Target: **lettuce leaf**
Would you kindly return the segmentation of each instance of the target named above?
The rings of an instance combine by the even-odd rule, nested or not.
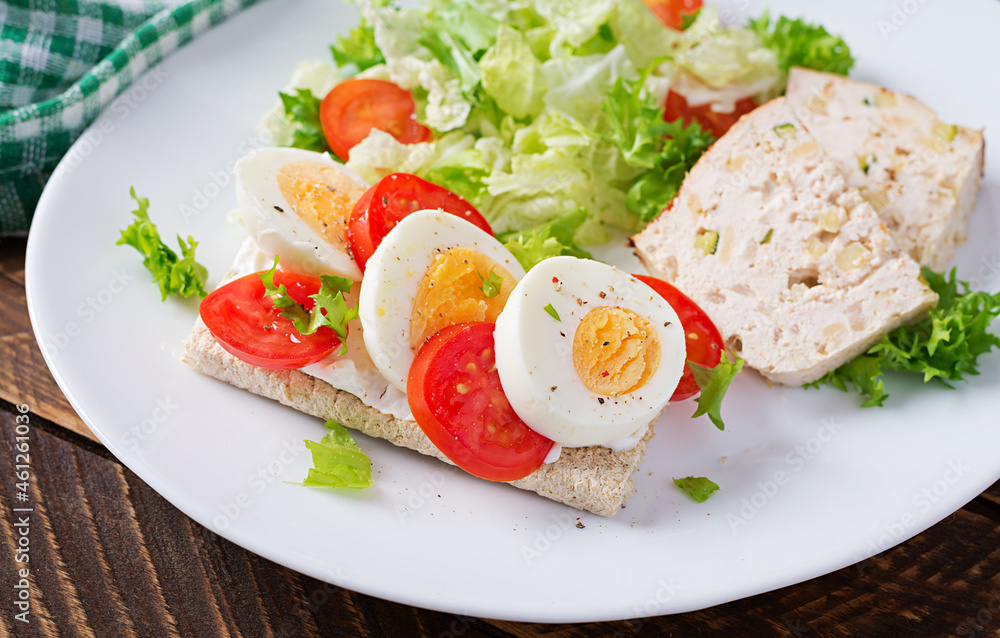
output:
[[[493,98],[500,109],[516,118],[535,117],[541,112],[546,88],[545,80],[541,72],[541,64],[532,52],[530,45],[520,32],[501,24],[496,36],[496,42],[483,56],[479,63],[482,74],[482,87]]]
[[[718,8],[708,4],[700,11],[692,24],[679,35],[673,55],[676,66],[712,89],[720,89],[737,85],[753,86],[766,88],[780,81],[781,75],[775,55],[753,31],[735,26],[724,26],[721,21]]]
[[[743,368],[744,360],[737,356],[731,356],[727,351],[723,351],[723,355],[718,365],[713,368],[704,368],[688,360],[688,364],[701,391],[696,400],[698,407],[692,418],[707,414],[714,425],[720,430],[724,430],[724,424],[721,414],[721,407],[722,401],[731,383],[735,377]]]
[[[340,354],[346,354],[347,348],[346,341],[349,321],[359,316],[357,308],[349,308],[344,297],[344,292],[349,292],[353,284],[352,280],[332,275],[320,274],[321,288],[317,293],[309,296],[316,301],[313,308],[310,312],[289,295],[284,285],[276,286],[273,279],[280,259],[276,256],[270,271],[260,273],[260,277],[265,287],[265,295],[271,298],[275,307],[283,310],[279,315],[291,321],[298,332],[304,335],[311,335],[324,326],[332,329],[340,338],[342,346]]]
[[[574,119],[586,128],[593,130],[598,124],[607,91],[620,79],[635,80],[639,75],[629,58],[623,45],[617,45],[610,53],[585,56],[569,56],[551,59],[540,65],[547,89],[543,99],[546,106]]]
[[[638,215],[643,222],[653,221],[674,198],[688,172],[714,140],[713,136],[704,130],[694,120],[686,127],[681,119],[668,123],[663,120],[664,108],[653,95],[645,90],[646,78],[654,67],[649,67],[636,82],[619,78],[609,92],[602,106],[608,123],[606,139],[617,147],[626,163],[644,170],[629,188],[626,204],[629,210]]]
[[[185,298],[194,295],[204,298],[207,294],[205,287],[208,274],[206,268],[195,260],[195,250],[198,244],[190,235],[186,243],[178,234],[177,239],[181,252],[181,258],[162,241],[157,228],[151,221],[148,214],[149,202],[147,198],[138,197],[133,186],[130,190],[130,197],[137,202],[137,209],[132,212],[136,219],[125,229],[121,231],[121,237],[115,245],[128,245],[133,247],[144,257],[143,264],[150,272],[161,293],[161,301],[165,301],[169,294],[176,294]]]
[[[696,477],[690,476],[682,479],[673,478],[674,485],[686,493],[694,500],[699,503],[706,501],[710,496],[720,489],[718,485],[706,477]]]
[[[574,242],[574,235],[587,218],[585,209],[579,208],[552,221],[527,230],[511,232],[501,235],[500,239],[521,265],[527,271],[545,259],[552,257],[566,255],[582,258],[591,258],[590,253],[579,248]]]
[[[772,23],[769,11],[765,11],[760,18],[749,21],[748,29],[757,35],[766,47],[775,53],[779,69],[786,74],[792,66],[796,66],[843,75],[847,75],[855,61],[848,46],[842,38],[828,33],[824,27],[805,22],[801,19],[790,19],[782,15]]]
[[[845,391],[854,389],[867,398],[862,407],[882,406],[888,395],[883,387],[884,372],[897,371],[921,374],[925,383],[936,379],[950,389],[952,382],[964,380],[966,375],[978,375],[978,358],[1000,346],[1000,337],[990,332],[993,321],[1000,313],[1000,293],[993,294],[972,290],[967,282],[958,281],[954,269],[948,275],[935,273],[924,267],[923,275],[931,289],[939,295],[939,302],[922,321],[912,325],[899,327],[887,334],[864,354],[831,372],[807,387],[816,388],[822,385],[829,385]]]
[[[363,21],[346,36],[338,36],[337,43],[330,47],[332,55],[338,67],[344,67],[353,64],[359,71],[363,71],[375,65],[384,63],[385,59],[375,41],[374,29],[368,22]]]
[[[319,111],[321,99],[313,95],[312,91],[308,89],[295,89],[294,94],[279,93],[285,116],[285,120],[291,129],[292,135],[289,145],[293,147],[320,152],[326,152],[330,150],[325,137],[320,120]]]
[[[300,485],[307,486],[359,489],[373,485],[373,481],[370,460],[359,447],[345,428],[331,419],[325,423],[327,434],[318,442],[305,440],[306,447],[310,450],[314,467],[308,470],[308,475]]]

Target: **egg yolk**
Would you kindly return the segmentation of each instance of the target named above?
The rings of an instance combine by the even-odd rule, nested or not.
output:
[[[517,282],[509,272],[486,255],[467,247],[454,247],[436,255],[433,262],[423,277],[413,302],[410,324],[410,346],[415,352],[428,339],[442,329],[459,323],[470,322],[495,322]],[[484,290],[484,278],[489,278],[491,270],[502,279],[498,293],[488,298]]]
[[[365,191],[364,187],[351,179],[340,170],[317,162],[299,161],[286,164],[277,172],[277,180],[280,191],[292,208],[294,213],[314,231],[325,238],[331,245],[348,249],[347,222],[355,204]]]
[[[661,344],[655,329],[650,322],[631,310],[615,307],[597,307],[584,316],[575,333],[573,343],[573,359],[575,368],[584,385],[593,392],[608,396],[617,396],[638,390],[646,383],[656,370],[660,362]]]

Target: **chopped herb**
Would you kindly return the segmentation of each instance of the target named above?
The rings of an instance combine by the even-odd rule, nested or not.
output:
[[[871,106],[872,104],[872,103],[870,99],[866,97],[865,99],[864,97],[863,103],[867,106]]]
[[[790,123],[785,123],[774,127],[774,130],[777,135],[782,138],[787,138],[791,137],[795,135],[796,129],[794,125]]]
[[[773,228],[767,230],[767,232],[764,237],[760,242],[761,245],[765,245],[770,243],[773,233]]]
[[[696,477],[690,476],[682,479],[673,478],[674,484],[698,503],[702,503],[707,500],[710,496],[720,489],[718,485],[706,477]]]
[[[867,175],[870,169],[871,165],[875,163],[878,160],[874,154],[869,154],[864,156],[859,157],[858,160],[859,168]]]
[[[715,255],[719,241],[719,233],[715,231],[703,231],[695,240],[694,247],[703,251],[705,255]]]
[[[544,311],[556,320],[561,322],[561,319],[558,313],[551,303],[544,307]]]
[[[485,298],[490,299],[499,295],[504,277],[499,276],[492,268],[487,276],[485,278],[482,274],[477,272],[477,274],[483,283],[479,288],[482,291]]]
[[[949,125],[937,120],[932,130],[934,134],[949,143],[953,141],[957,135],[958,129],[957,125]]]
[[[126,229],[121,231],[121,237],[115,245],[131,245],[144,257],[143,264],[153,276],[153,283],[158,284],[163,302],[170,293],[184,297],[189,297],[196,294],[203,299],[207,294],[205,284],[208,274],[206,268],[195,260],[195,250],[198,244],[190,235],[186,244],[178,234],[177,239],[181,253],[181,258],[163,242],[156,227],[151,221],[148,214],[149,203],[148,199],[138,197],[133,186],[130,190],[131,198],[136,201],[138,208],[132,212],[136,219]]]

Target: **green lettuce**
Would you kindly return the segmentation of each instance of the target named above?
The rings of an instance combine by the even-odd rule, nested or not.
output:
[[[346,36],[338,36],[337,43],[330,47],[332,55],[338,67],[343,67],[353,64],[360,72],[376,65],[384,63],[385,59],[375,41],[374,28],[364,20]]]
[[[619,78],[609,92],[602,106],[608,123],[607,139],[618,148],[624,161],[631,166],[644,170],[634,181],[629,189],[626,202],[628,210],[638,215],[643,222],[653,221],[674,198],[688,172],[715,139],[695,121],[686,126],[681,118],[670,123],[663,121],[664,108],[653,95],[645,90],[645,79],[651,71],[651,66],[635,82]]]
[[[309,296],[316,302],[312,310],[307,310],[288,294],[285,285],[276,286],[273,279],[280,259],[276,255],[273,265],[269,271],[260,273],[260,278],[265,287],[265,295],[271,298],[276,308],[282,309],[280,316],[290,320],[300,334],[311,335],[322,327],[329,327],[337,334],[342,343],[340,354],[346,354],[347,350],[346,341],[349,321],[359,316],[357,308],[349,308],[343,294],[350,291],[354,283],[349,279],[331,275],[320,275],[321,287],[317,293]]]
[[[325,137],[320,120],[319,111],[321,99],[313,95],[312,91],[308,89],[295,89],[294,94],[279,93],[287,124],[291,129],[292,135],[289,146],[320,152],[326,152],[330,150]]]
[[[718,485],[706,477],[696,477],[691,476],[680,479],[674,478],[673,481],[676,486],[687,494],[698,503],[704,502],[713,494],[720,489]]]
[[[518,30],[502,25],[496,35],[496,42],[485,54],[480,61],[483,90],[495,100],[498,107],[516,118],[535,117],[541,112],[546,89],[545,80],[542,75],[540,62],[534,55],[526,38]]]
[[[306,486],[360,489],[373,485],[373,481],[370,460],[354,441],[346,428],[332,420],[325,422],[327,433],[319,442],[305,440],[306,447],[310,450],[314,467],[310,468],[307,476],[300,485]]]
[[[939,295],[939,302],[922,321],[912,325],[899,327],[887,334],[864,354],[831,372],[807,387],[832,386],[845,391],[853,388],[866,398],[863,407],[882,406],[888,395],[884,388],[883,377],[885,372],[896,371],[921,374],[925,383],[934,380],[951,389],[951,382],[962,381],[968,375],[978,375],[978,358],[1000,346],[1000,337],[990,332],[991,325],[1000,312],[1000,293],[993,294],[971,290],[969,283],[957,281],[954,268],[949,275],[935,273],[925,267],[923,274],[931,289]]]
[[[574,242],[574,236],[577,230],[586,219],[586,210],[579,208],[552,221],[527,230],[510,232],[499,237],[505,246],[515,257],[526,272],[546,258],[565,255],[583,258],[591,258],[590,253],[579,248]]]
[[[805,22],[801,19],[791,19],[781,16],[772,23],[769,11],[765,11],[761,17],[750,21],[748,27],[776,56],[778,65],[781,71],[786,74],[792,66],[796,66],[843,75],[847,75],[855,63],[848,46],[842,38],[828,33],[824,27]]]
[[[134,247],[143,257],[143,264],[150,272],[161,293],[161,300],[165,301],[169,294],[175,294],[185,298],[196,295],[203,299],[207,294],[205,284],[208,276],[207,269],[195,260],[195,250],[198,244],[190,235],[185,243],[178,234],[177,239],[181,253],[180,257],[162,241],[157,228],[151,221],[148,214],[149,202],[147,198],[138,197],[133,186],[130,190],[130,196],[137,204],[137,209],[132,212],[136,219],[126,229],[121,231],[121,237],[115,245],[128,245]]]
[[[778,82],[781,76],[775,55],[754,32],[744,28],[733,26],[723,26],[716,6],[704,6],[690,26],[678,36],[677,45],[672,53],[674,62],[679,69],[687,72],[709,87],[719,89],[736,85],[766,88]]]
[[[723,355],[718,365],[713,368],[705,368],[688,361],[688,365],[694,374],[694,378],[701,391],[696,400],[698,407],[692,418],[707,414],[714,425],[720,430],[724,430],[724,424],[721,414],[722,401],[733,379],[743,368],[744,360],[736,356],[731,356],[727,351],[723,351]]]

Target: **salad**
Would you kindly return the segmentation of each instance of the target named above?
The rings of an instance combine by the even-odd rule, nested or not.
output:
[[[316,61],[302,62],[284,93],[275,129],[277,144],[331,152],[370,184],[393,172],[412,173],[449,189],[474,204],[498,234],[523,231],[570,215],[574,226],[573,241],[581,245],[608,242],[613,229],[638,231],[671,201],[688,170],[712,141],[747,111],[781,93],[791,64],[846,74],[854,62],[845,43],[819,27],[781,17],[773,22],[767,14],[743,27],[723,24],[717,8],[690,1],[655,2],[650,6],[668,21],[666,27],[638,0],[573,1],[565,0],[426,2],[419,8],[396,8],[382,1],[360,0],[360,24],[330,47],[334,64]]]

